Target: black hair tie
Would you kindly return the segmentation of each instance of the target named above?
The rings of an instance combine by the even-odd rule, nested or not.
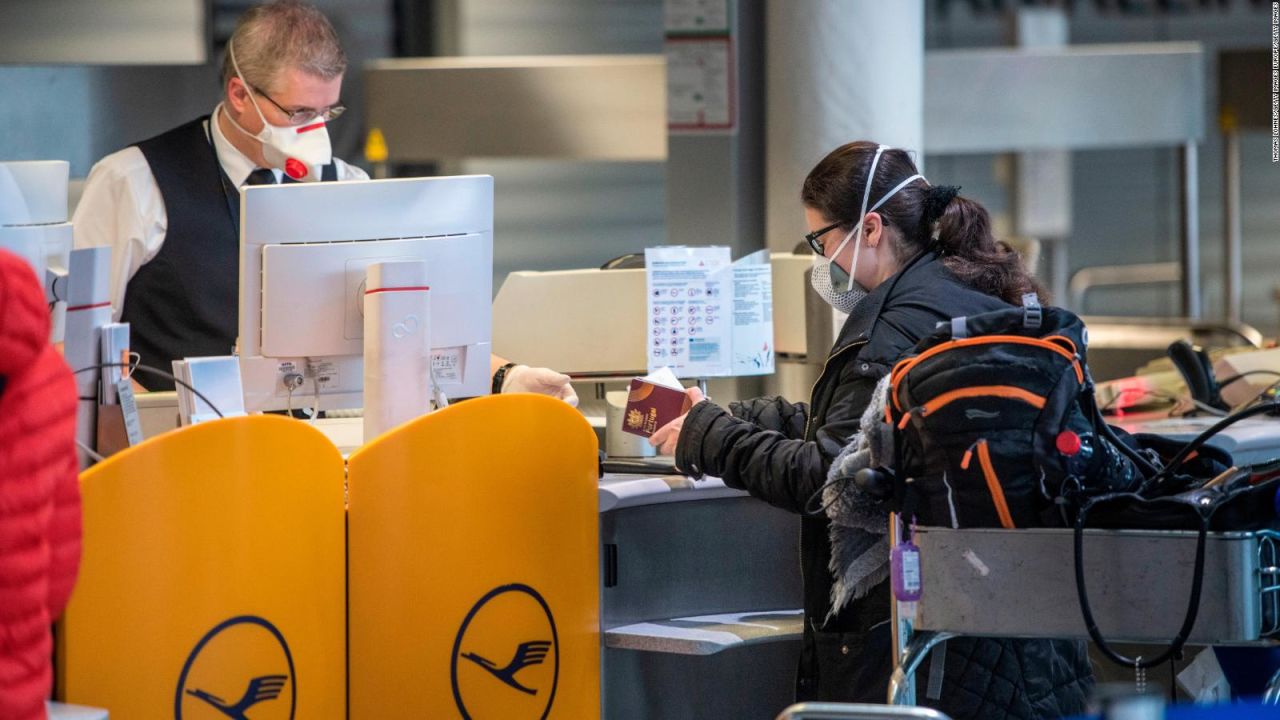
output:
[[[947,207],[960,191],[961,186],[933,185],[928,188],[925,194],[923,216],[927,223],[933,223],[943,216]]]

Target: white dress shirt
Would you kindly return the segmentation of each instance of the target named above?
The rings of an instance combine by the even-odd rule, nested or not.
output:
[[[144,155],[137,146],[131,146],[103,158],[91,169],[73,217],[74,248],[110,246],[112,250],[110,289],[113,320],[119,321],[128,283],[138,270],[157,255],[165,239],[168,219],[162,195]],[[206,123],[206,132],[210,131],[220,164],[230,181],[238,188],[257,166],[225,137],[218,123]],[[338,180],[366,180],[369,176],[362,170],[334,157]],[[278,183],[282,172],[274,170]]]

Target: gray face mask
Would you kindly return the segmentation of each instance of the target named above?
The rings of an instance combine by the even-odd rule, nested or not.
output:
[[[845,237],[829,258],[820,255],[815,257],[811,278],[811,285],[825,301],[838,311],[847,314],[868,294],[868,290],[854,282],[862,241],[862,227],[867,213],[876,210],[903,188],[917,179],[925,179],[921,174],[912,175],[889,191],[871,208],[867,207],[871,183],[880,157],[889,147],[881,144],[877,149],[871,165],[857,224]],[[834,260],[852,238],[855,244],[850,270],[846,272]]]
[[[832,262],[828,264],[831,283],[833,288],[845,287],[852,289],[865,289],[859,284],[850,282],[850,273],[837,263]],[[856,258],[853,266],[856,271]]]

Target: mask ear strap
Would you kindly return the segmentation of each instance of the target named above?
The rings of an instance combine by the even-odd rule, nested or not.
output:
[[[869,171],[863,197],[859,219],[853,231],[856,236],[855,241],[855,250],[849,273],[849,282],[846,291],[852,290],[854,282],[854,276],[861,247],[862,231],[862,225],[865,219],[871,186],[874,180],[874,174],[881,156],[888,146],[882,144],[878,146]]]
[[[855,231],[858,237],[855,245],[854,254],[851,262],[850,271],[848,272],[849,280],[846,288],[846,292],[852,290],[854,285],[854,274],[856,271],[860,250],[862,245],[860,225]]]
[[[250,98],[251,103],[264,124],[264,129],[268,124],[257,102],[253,92],[240,70],[236,60],[232,42],[228,39],[228,55],[238,78],[242,81]]]
[[[848,243],[854,232],[852,229],[850,232],[846,234],[844,238],[837,247],[830,258],[826,258],[828,263],[834,263],[839,254]]]
[[[874,181],[874,174],[881,156],[888,146],[884,145],[879,145],[874,156],[868,174],[866,187],[864,189],[864,195],[861,207],[859,222],[859,227],[868,210],[867,208],[871,187]]]
[[[220,112],[232,125],[239,132],[253,139],[258,139],[256,136],[244,129],[226,109],[225,101],[219,103],[214,112]]]
[[[891,198],[898,192],[916,179],[925,179],[926,183],[928,182],[923,175],[915,174],[904,180],[883,196],[868,212],[873,212],[881,206]]]
[[[859,224],[859,242],[855,250],[852,268],[856,268],[857,259],[862,243],[860,243],[862,222],[865,222],[865,217],[868,212],[874,212],[898,192],[912,182],[918,179],[926,179],[921,174],[915,174],[904,180],[887,193],[873,206],[867,211],[863,213],[863,217]],[[853,274],[850,272],[850,284],[849,289],[852,289],[853,278]]]

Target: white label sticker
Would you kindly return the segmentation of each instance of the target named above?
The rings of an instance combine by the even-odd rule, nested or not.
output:
[[[908,593],[914,593],[919,591],[921,587],[920,566],[920,561],[919,552],[912,550],[905,550],[902,554],[902,583],[904,590]]]
[[[129,445],[134,446],[142,442],[143,436],[140,419],[131,381],[127,378],[119,380],[116,384],[116,390],[123,417],[124,423]]]
[[[312,362],[311,368],[315,381],[321,389],[336,388],[339,383],[339,373],[337,364],[330,361]]]
[[[966,549],[962,556],[983,578],[990,574],[990,569],[976,554],[972,549]]]
[[[442,384],[460,384],[464,365],[464,354],[465,348],[456,347],[437,350],[432,352],[432,374],[436,381]]]

